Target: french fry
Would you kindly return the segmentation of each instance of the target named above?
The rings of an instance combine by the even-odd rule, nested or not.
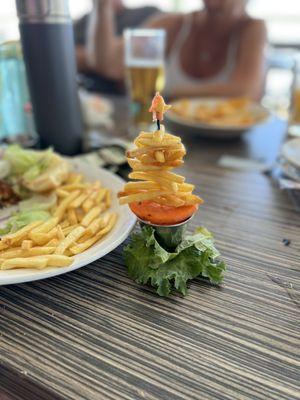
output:
[[[47,265],[47,259],[37,256],[38,257],[18,258],[14,258],[8,259],[3,261],[0,266],[1,270],[8,270],[13,269],[28,268],[41,269],[46,267]]]
[[[100,189],[96,198],[96,202],[97,204],[103,201],[107,193],[107,189],[105,188],[101,188],[103,189]]]
[[[149,165],[154,165],[154,164],[156,161],[154,157],[153,157],[149,154],[140,154],[142,155],[137,155],[137,159],[141,161],[144,165],[151,164]],[[127,158],[131,158],[131,157],[127,156],[129,157]],[[132,157],[132,159],[133,158],[135,157]]]
[[[175,138],[173,139],[180,142],[181,140],[181,138],[172,134],[165,132],[165,130],[164,125],[161,125],[161,127],[160,131],[155,131],[154,133],[150,132],[146,132],[142,131],[139,135],[140,138],[143,139],[154,139],[157,132],[159,132],[163,133],[163,137],[167,138],[165,139],[170,139]]]
[[[69,266],[73,261],[72,257],[61,255],[56,255],[52,254],[54,255],[49,255],[39,256],[24,258],[15,258],[3,260],[0,267],[3,271],[4,270],[23,268],[27,268],[42,269],[48,266],[51,267],[51,266],[60,267]]]
[[[65,238],[65,234],[64,234],[62,229],[60,225],[58,225],[57,228],[57,236],[58,240],[63,240]]]
[[[178,183],[184,183],[185,179],[184,177],[173,173],[168,171],[163,171],[159,173],[160,178],[168,179],[170,181]]]
[[[79,239],[79,242],[81,242],[85,240],[89,237],[93,235],[101,229],[105,227],[106,223],[104,218],[103,217],[99,217],[95,219],[91,223],[86,230],[85,234]]]
[[[47,233],[57,226],[58,222],[58,218],[57,217],[53,217],[36,227],[37,228],[32,229],[31,233]]]
[[[49,247],[54,246],[56,247],[57,246],[59,241],[58,238],[55,238],[51,239],[48,243],[47,242],[45,246]]]
[[[0,259],[5,260],[3,259],[8,259],[13,258],[25,256],[24,255],[25,250],[24,250],[20,247],[14,247],[16,248],[11,248],[0,253]]]
[[[163,125],[162,125],[160,130],[156,130],[153,134],[153,140],[158,143],[161,143],[165,135],[165,130]]]
[[[194,190],[195,186],[191,184],[185,183],[178,185],[178,188],[179,192],[192,192]]]
[[[171,182],[163,177],[161,177],[161,174],[155,174],[152,172],[133,172],[129,174],[129,178],[132,179],[138,179],[142,180],[155,182],[159,183],[160,186],[166,189],[168,189],[174,192],[178,191],[178,186],[175,182]]]
[[[74,209],[73,208],[69,208],[71,209],[68,209],[67,213],[67,217],[70,225],[74,225],[78,223],[78,221],[76,213]]]
[[[56,193],[58,197],[60,197],[64,198],[68,196],[69,194],[69,192],[63,189],[59,188],[57,190],[56,188]]]
[[[0,241],[0,251],[7,249],[9,246],[6,242],[5,244],[1,238]]]
[[[111,191],[109,190],[107,190],[105,198],[105,202],[106,208],[107,210],[111,205]]]
[[[74,225],[72,225],[62,229],[63,233],[65,236],[67,235],[73,230],[80,225],[76,224]]]
[[[21,249],[24,250],[29,250],[32,246],[33,248],[33,241],[31,240],[26,239],[28,240],[23,240],[21,244]]]
[[[177,195],[181,198],[185,200],[185,204],[188,205],[202,204],[204,200],[199,197],[190,193],[186,193],[182,192]]]
[[[85,213],[82,209],[79,209],[75,210],[75,211],[78,222],[81,222],[85,214]]]
[[[60,223],[61,228],[64,228],[69,226],[70,225],[70,221],[69,223],[68,219],[66,219],[61,222]],[[75,210],[76,217],[77,219],[77,214]]]
[[[124,193],[141,191],[144,190],[149,190],[158,189],[160,188],[158,183],[146,181],[145,182],[139,181],[137,182],[129,182],[124,185]]]
[[[167,146],[161,145],[159,146],[157,145],[139,148],[134,150],[128,150],[126,154],[127,157],[130,158],[134,158],[139,155],[146,154],[147,154],[152,151],[163,150],[181,150],[182,148],[182,144],[180,143],[175,143]]]
[[[154,154],[154,158],[160,163],[164,163],[165,161],[164,151],[160,151],[162,150],[158,151],[155,151]]]
[[[169,191],[157,190],[149,190],[149,191],[132,194],[125,195],[120,198],[119,201],[121,205],[130,203],[135,202],[149,200],[153,199],[157,197],[163,196],[173,193]]]
[[[163,137],[162,141],[158,142],[157,142],[152,139],[139,139],[138,141],[139,145],[146,146],[154,149],[156,148],[160,148],[165,146],[167,147],[177,145],[175,144],[181,143],[181,139],[164,139]]]
[[[47,245],[48,246],[33,247],[25,251],[24,250],[23,257],[27,257],[45,255],[52,254],[55,250],[55,246],[51,246]]]
[[[85,230],[85,228],[81,226],[74,228],[66,237],[63,241],[60,242],[56,249],[54,253],[57,254],[63,254],[66,249],[67,249],[77,240],[84,234]]]
[[[29,235],[30,239],[36,244],[41,246],[46,244],[47,243],[52,239],[57,236],[57,228],[58,227],[54,228],[48,233],[42,233],[30,232]]]
[[[90,185],[90,187],[88,189],[88,193],[90,194],[98,191],[101,187],[101,182],[98,180],[96,181]]]
[[[99,187],[98,189],[94,189],[89,196],[89,199],[93,201],[95,204],[96,200],[96,199],[99,193],[100,189]]]
[[[114,213],[110,215],[107,225],[102,229],[93,237],[89,239],[88,239],[84,242],[70,247],[70,250],[74,255],[82,252],[86,250],[98,241],[112,229],[115,224],[117,217],[118,216]]]
[[[35,221],[22,228],[14,233],[4,236],[1,241],[5,245],[11,246],[16,245],[20,243],[27,237],[28,233],[32,231],[35,228],[43,223],[43,221]]]
[[[26,250],[22,249],[21,247],[13,248],[10,249],[1,253],[0,258],[4,259],[8,259],[22,257],[28,257],[41,255],[45,255],[53,253],[56,247],[52,246],[43,246],[39,247],[33,247]]]
[[[85,216],[82,220],[81,223],[82,226],[87,227],[95,218],[99,216],[99,214],[103,211],[103,207],[98,206],[91,209]]]
[[[84,201],[88,198],[88,194],[86,193],[82,193],[69,204],[69,208],[74,208],[72,209],[80,207]]]
[[[162,166],[159,162],[158,165],[145,165],[140,161],[137,159],[127,159],[129,166],[135,171],[143,171],[141,172],[150,171],[161,171],[165,170],[166,171],[172,169],[168,166]]]
[[[53,255],[50,255],[46,256],[47,264],[47,266],[56,267],[63,267],[71,265],[73,261],[73,258],[65,255],[51,254]]]
[[[170,161],[174,161],[182,158],[185,154],[185,150],[182,150],[172,151],[169,150],[165,152],[165,156],[166,160],[170,162]]]
[[[80,195],[80,191],[76,190],[76,191],[70,193],[68,197],[64,198],[57,208],[56,209],[54,213],[54,217],[57,217],[59,222],[60,221],[61,221],[64,215],[66,210],[71,202]]]
[[[185,205],[185,201],[179,198],[174,195],[168,195],[161,197],[157,197],[155,200],[158,204],[170,206],[179,207]]]
[[[64,256],[73,257],[73,253],[68,249],[66,251],[65,249]]]

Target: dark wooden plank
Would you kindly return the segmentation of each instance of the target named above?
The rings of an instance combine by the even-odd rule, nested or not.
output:
[[[44,281],[0,288],[0,356],[3,363],[16,371],[25,371],[32,381],[49,388],[65,399],[176,399],[213,399],[286,400],[299,399],[299,308],[284,289],[271,280],[270,276],[280,277],[299,288],[300,216],[294,210],[285,193],[278,191],[267,177],[258,174],[238,173],[207,166],[194,165],[191,173],[189,163],[185,170],[188,180],[196,184],[205,202],[189,228],[193,229],[198,225],[205,225],[216,234],[217,243],[229,267],[223,288],[212,287],[198,279],[192,282],[188,297],[175,296],[165,300],[153,294],[151,288],[138,286],[127,277],[123,264],[121,247],[91,265],[69,274]],[[282,238],[291,239],[290,247],[283,246]]]
[[[38,385],[29,378],[22,372],[17,373],[9,367],[0,364],[0,400],[62,400],[62,397],[58,396],[53,392],[45,388]]]

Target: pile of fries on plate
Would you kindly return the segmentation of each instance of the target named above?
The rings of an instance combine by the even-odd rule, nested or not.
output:
[[[73,256],[83,252],[96,243],[112,229],[115,224],[117,217],[115,213],[108,211],[111,205],[111,190],[102,187],[99,181],[91,183],[85,181],[82,175],[74,172],[70,172],[67,180],[54,190],[57,196],[56,204],[51,210],[51,218],[45,221],[35,221],[14,233],[7,234],[0,239],[0,270],[5,270],[21,268],[27,268],[42,269],[48,267],[62,267],[71,265],[73,261]]]
[[[138,181],[134,182],[129,182],[124,186],[124,190],[118,194],[120,204],[127,204],[149,200],[153,201],[158,204],[177,207],[188,205],[200,204],[204,201],[192,193],[194,189],[194,185],[186,183],[183,176],[170,172],[174,168],[183,165],[183,158],[186,153],[185,148],[181,141],[181,138],[165,132],[164,126],[161,124],[161,129],[154,132],[141,132],[134,142],[136,148],[127,152],[127,157],[128,163],[134,172],[129,173],[129,178]]]
[[[179,100],[179,101],[175,103],[172,109],[174,113],[181,117],[199,122],[216,126],[228,126],[239,127],[248,126],[258,122],[250,107],[252,103],[248,98],[240,97],[242,98],[235,98],[223,100],[206,101],[202,101],[197,104],[188,99]]]

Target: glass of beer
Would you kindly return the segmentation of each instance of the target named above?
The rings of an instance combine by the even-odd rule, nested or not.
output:
[[[125,47],[126,82],[131,101],[130,108],[130,112],[133,124],[135,128],[143,129],[149,126],[150,117],[149,108],[153,97],[157,91],[162,91],[164,87],[164,65],[165,43],[165,31],[161,29],[126,29],[124,33]]]

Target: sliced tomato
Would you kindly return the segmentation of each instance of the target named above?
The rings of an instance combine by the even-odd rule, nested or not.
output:
[[[194,214],[198,207],[197,205],[190,205],[177,207],[171,206],[161,205],[152,201],[143,201],[141,202],[134,202],[129,205],[134,214],[138,216],[141,219],[148,222],[159,225],[172,225],[177,224],[184,221]]]

